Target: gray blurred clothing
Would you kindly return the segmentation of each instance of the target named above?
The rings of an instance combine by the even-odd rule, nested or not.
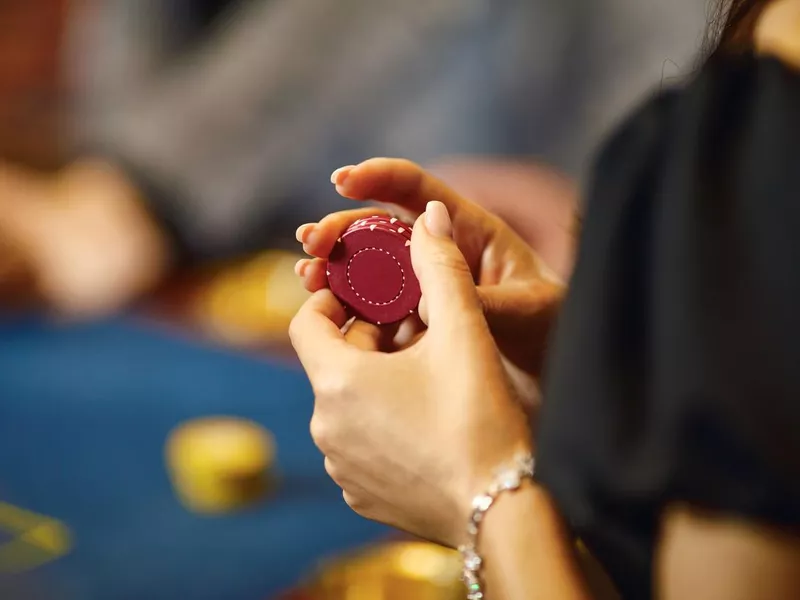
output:
[[[377,155],[402,156],[421,162],[452,154],[538,156],[580,178],[584,174],[589,154],[611,124],[649,89],[691,67],[705,23],[705,0],[243,0],[95,0],[92,14],[75,20],[72,75],[78,85],[76,142],[108,153],[150,180],[160,192],[152,200],[156,213],[168,218],[181,243],[196,257],[215,256],[260,245],[275,245],[298,225],[342,206],[327,181],[333,168]]]

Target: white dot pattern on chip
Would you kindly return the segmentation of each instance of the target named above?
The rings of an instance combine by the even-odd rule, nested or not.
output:
[[[378,306],[386,306],[398,300],[404,291],[406,279],[404,270],[401,264],[395,256],[390,252],[382,248],[371,247],[361,249],[353,255],[348,263],[346,273],[348,284],[359,299],[371,305]],[[401,287],[395,297],[388,301],[384,302],[374,302],[365,298],[358,293],[353,285],[350,276],[350,270],[353,260],[362,253],[369,251],[375,251],[382,252],[391,257],[395,262],[400,270],[402,278]]]

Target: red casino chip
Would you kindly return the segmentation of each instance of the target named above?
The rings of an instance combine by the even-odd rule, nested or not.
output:
[[[412,231],[411,226],[395,218],[390,219],[383,217],[372,217],[355,221],[346,232],[350,232],[361,229],[366,228],[373,230],[377,228],[386,229],[399,233],[410,239]]]
[[[353,224],[338,241],[328,260],[328,282],[332,291],[354,316],[368,322],[380,325],[398,322],[416,311],[421,295],[420,286],[412,268],[410,250],[410,229],[406,224],[381,217],[374,217]]]

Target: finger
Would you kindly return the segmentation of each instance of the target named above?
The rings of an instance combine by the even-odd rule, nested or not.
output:
[[[345,332],[345,338],[348,343],[362,350],[370,351],[389,352],[396,351],[395,340],[401,323],[377,326],[354,318]]]
[[[305,277],[306,272],[309,265],[312,261],[312,259],[306,259],[304,258],[297,261],[294,267],[294,274],[301,278]]]
[[[543,279],[516,283],[508,282],[498,285],[477,287],[477,292],[489,323],[494,327],[509,329],[517,328],[521,322],[531,327],[540,318],[550,319],[552,312],[557,311],[565,295],[565,286]]]
[[[404,159],[374,158],[352,167],[346,167],[334,173],[334,181],[337,190],[342,196],[356,200],[369,200],[396,205],[411,212],[415,217],[424,212],[428,201],[437,200],[441,202],[447,207],[452,219],[458,219],[461,212],[475,209],[475,205],[459,195],[443,182],[435,177],[413,162]]]
[[[342,486],[338,472],[336,467],[332,460],[328,456],[324,456],[324,468],[329,477],[341,488]]]
[[[327,261],[318,257],[313,259],[301,259],[295,267],[295,272],[302,280],[306,290],[313,293],[328,287],[327,270]]]
[[[530,282],[506,283],[501,285],[481,287],[477,290],[483,306],[487,322],[496,339],[517,339],[522,331],[530,343],[523,345],[515,344],[501,345],[501,349],[508,359],[529,373],[540,373],[543,367],[551,330],[556,321],[565,293],[565,287],[544,280]]]
[[[363,507],[363,501],[359,499],[369,497],[364,488],[345,476],[343,471],[334,460],[327,456],[324,458],[324,467],[326,472],[331,479],[342,491],[342,495],[345,502],[354,510],[358,510]]]
[[[351,345],[364,350],[379,351],[388,351],[394,348],[394,341],[401,324],[385,325],[380,327],[355,319],[345,330],[345,340]],[[328,287],[327,272],[327,261],[320,259],[302,259],[295,265],[295,273],[302,278],[306,290],[313,293]]]
[[[319,222],[302,225],[296,232],[296,237],[303,245],[304,251],[309,255],[321,258],[328,258],[336,242],[352,223],[360,219],[376,216],[389,216],[389,212],[385,208],[371,207],[336,212],[328,215]]]
[[[428,313],[427,302],[424,294],[420,299],[418,306],[418,314],[419,318],[426,327],[429,323]]]
[[[440,328],[450,334],[480,323],[485,324],[482,307],[469,266],[453,238],[453,224],[443,203],[435,201],[428,203],[426,212],[419,218],[413,230],[411,247],[412,263],[425,299],[425,316],[431,331]]]
[[[347,321],[347,314],[342,306],[330,290],[321,290],[306,301],[292,320],[289,329],[289,333],[292,344],[312,383],[326,368],[337,368],[337,359],[343,359],[350,349],[341,330]]]
[[[425,323],[420,319],[419,315],[413,315],[402,321],[392,342],[393,349],[404,349],[409,347],[416,343],[422,336],[426,328]]]
[[[371,351],[376,351],[380,349],[381,341],[383,337],[381,328],[375,325],[356,319],[350,325],[345,333],[345,339],[349,344],[362,350]]]

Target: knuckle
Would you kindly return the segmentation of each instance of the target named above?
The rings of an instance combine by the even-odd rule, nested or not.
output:
[[[419,164],[409,159],[405,158],[396,158],[391,160],[393,161],[396,167],[410,170],[411,171],[423,173],[423,168]]]
[[[486,226],[489,231],[509,233],[516,235],[506,221],[494,213],[484,209],[480,208],[481,213],[479,218],[483,220]]]
[[[446,249],[442,248],[432,253],[429,260],[435,265],[453,271],[462,276],[468,276],[472,281],[472,275],[469,267],[460,252],[454,247],[449,247]]]
[[[350,385],[345,372],[340,371],[321,377],[313,384],[315,395],[318,401],[321,400],[329,402],[338,398],[344,397],[348,395],[350,389]]]
[[[310,421],[309,430],[314,443],[325,455],[332,447],[333,436],[331,430],[330,424],[316,412],[315,412]]]
[[[492,300],[491,295],[487,293],[487,291],[477,286],[476,291],[477,300],[481,310],[481,313],[485,315],[491,311],[492,307]]]
[[[395,158],[386,163],[392,174],[390,182],[400,197],[406,200],[418,194],[425,183],[426,171],[418,164],[408,159],[402,158]]]
[[[326,472],[331,479],[339,485],[339,480],[337,471],[336,467],[332,461],[329,457],[325,457],[324,462],[324,467]]]
[[[369,513],[369,503],[359,496],[351,493],[343,489],[343,499],[349,508],[361,516],[367,517]]]
[[[365,367],[361,362],[345,354],[337,356],[336,368],[319,374],[312,383],[315,395],[318,401],[332,402],[342,398],[347,398],[354,395],[358,385],[359,375]]]
[[[294,348],[296,349],[299,340],[301,335],[301,312],[298,312],[292,319],[289,324],[288,333],[290,341]]]

